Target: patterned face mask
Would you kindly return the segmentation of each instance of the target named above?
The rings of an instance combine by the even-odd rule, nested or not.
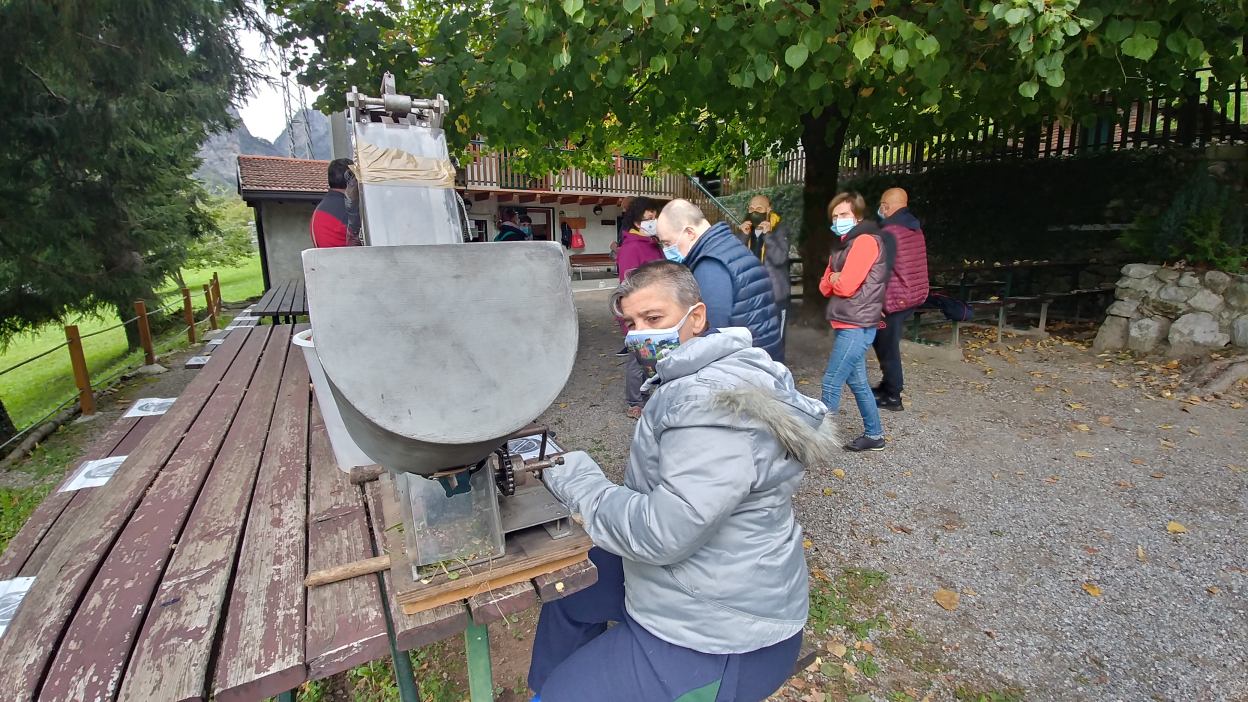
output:
[[[689,308],[678,324],[670,328],[658,329],[636,330],[628,332],[625,339],[625,346],[635,357],[648,376],[653,376],[656,372],[656,365],[658,361],[680,346],[679,331],[696,305]]]

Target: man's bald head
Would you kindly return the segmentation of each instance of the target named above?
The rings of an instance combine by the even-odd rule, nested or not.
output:
[[[766,213],[771,210],[771,204],[769,198],[765,195],[760,194],[753,197],[749,200],[747,208],[749,212]]]
[[[677,198],[667,203],[659,214],[657,221],[658,238],[664,247],[675,245],[682,255],[687,254],[699,237],[709,229],[710,225],[703,213],[697,206],[687,200]]]
[[[883,193],[880,200],[880,204],[879,213],[884,217],[889,217],[897,211],[904,208],[908,207],[908,195],[904,189],[900,188],[890,188]]]

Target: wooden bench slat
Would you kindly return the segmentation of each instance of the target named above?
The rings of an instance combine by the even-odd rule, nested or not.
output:
[[[310,394],[309,375],[301,347],[290,344],[282,383],[257,479],[231,595],[216,670],[214,698],[219,702],[248,702],[269,698],[297,687],[307,679],[304,663],[305,608],[303,579],[306,575],[307,457]],[[278,333],[290,327],[278,327]]]
[[[93,498],[96,487],[53,495],[64,496],[69,500],[57,519],[28,558],[20,573],[21,576],[34,576],[41,567],[60,540],[76,523],[78,515]],[[137,422],[122,440],[109,452],[109,456],[127,455],[136,448],[143,438],[158,422],[159,416],[138,417]],[[72,473],[65,480],[72,478]],[[125,465],[120,470],[126,470]]]
[[[236,365],[227,374],[137,508],[101,566],[66,631],[39,695],[41,700],[113,699],[132,647],[174,545],[217,454],[248,391],[254,365],[269,335],[261,331],[246,343]]]
[[[219,623],[224,610],[245,518],[249,507],[279,389],[291,380],[282,376],[290,344],[291,329],[287,326],[253,328],[272,330],[250,386],[200,492],[155,594],[118,692],[121,700],[187,700],[207,697],[209,668]]]
[[[378,580],[375,576],[365,576],[307,589],[306,663],[310,680],[317,680],[385,656],[389,651],[385,619]],[[339,468],[326,432],[323,418],[314,400],[309,454],[310,466],[308,529],[308,567],[310,572],[373,557],[372,541],[362,493]]]
[[[596,583],[598,576],[596,568],[592,561],[587,558],[578,563],[547,574],[540,575],[534,578],[533,582],[543,603],[552,601],[587,588]]]
[[[57,522],[58,518],[70,503],[77,492],[58,492],[85,462],[114,455],[113,450],[138,424],[140,418],[121,418],[96,440],[79,461],[68,471],[55,489],[44,498],[0,556],[0,581],[17,577],[29,558]]]
[[[525,610],[538,604],[538,595],[532,581],[528,580],[472,596],[467,600],[473,623],[480,626],[499,621],[512,614]]]
[[[280,293],[285,282],[283,282],[265,291],[259,302],[253,305],[252,316],[270,316],[274,304],[274,300]]]
[[[207,367],[196,376],[127,461],[126,469],[117,473],[107,484],[95,490],[94,498],[82,512],[73,528],[61,539],[37,574],[37,579],[20,606],[0,642],[0,688],[8,700],[32,700],[66,625],[105,555],[160,469],[179,444],[186,430],[198,415],[243,345],[241,335],[238,340],[228,340],[217,353],[223,358],[213,367]]]
[[[386,590],[386,603],[389,608],[396,638],[396,647],[403,652],[434,643],[466,631],[471,621],[470,613],[463,601],[453,602],[412,615],[405,614],[394,598],[396,588],[409,587],[412,580],[410,568],[402,566],[382,572]],[[364,486],[368,499],[369,511],[373,524],[373,532],[378,544],[378,550],[393,554],[401,554],[404,547],[404,538],[400,530],[387,528],[402,521],[400,515],[387,515],[384,505],[383,488],[393,491],[392,485],[383,475],[383,480],[373,481]]]

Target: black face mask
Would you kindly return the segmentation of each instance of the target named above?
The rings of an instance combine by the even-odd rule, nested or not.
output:
[[[751,224],[756,226],[767,219],[767,214],[763,213],[748,213],[747,219]]]

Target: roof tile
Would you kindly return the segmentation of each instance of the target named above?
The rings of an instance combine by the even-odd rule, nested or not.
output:
[[[240,191],[258,191],[324,193],[328,191],[327,171],[328,161],[263,156],[239,155],[238,160]]]

